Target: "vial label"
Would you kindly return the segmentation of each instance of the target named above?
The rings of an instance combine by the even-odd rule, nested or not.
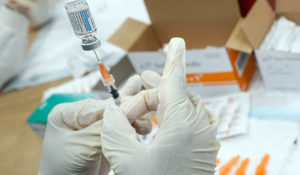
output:
[[[89,9],[84,9],[84,10],[73,12],[68,12],[68,15],[73,28],[76,35],[85,35],[89,33],[95,32],[97,30],[93,19],[92,17]]]

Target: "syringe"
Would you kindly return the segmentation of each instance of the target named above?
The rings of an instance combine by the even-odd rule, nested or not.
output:
[[[88,4],[85,0],[75,0],[66,4],[65,6],[68,16],[73,28],[76,35],[78,37],[82,40],[82,44],[81,45],[84,51],[93,51],[98,61],[98,64],[101,75],[101,79],[103,83],[103,84],[108,90],[114,99],[116,104],[119,105],[120,103],[120,98],[119,94],[115,85],[115,81],[113,77],[109,72],[107,68],[104,64],[101,58],[99,58],[96,51],[94,50],[96,49],[101,45],[100,41],[96,38],[97,28],[92,17]]]
[[[284,162],[279,172],[279,175],[284,175],[288,173],[285,173],[287,166],[293,158],[295,154],[295,153],[297,150],[299,143],[298,144],[300,137],[300,121],[298,124],[298,133],[296,137],[291,144],[286,156],[286,159],[285,157]]]
[[[103,63],[101,59],[100,60],[95,50],[93,50],[98,61],[98,66],[101,74],[101,78],[103,85],[107,88],[109,92],[112,96],[115,102],[115,104],[119,105],[120,103],[120,98],[119,94],[115,85],[115,81],[113,76],[110,73],[106,67]]]

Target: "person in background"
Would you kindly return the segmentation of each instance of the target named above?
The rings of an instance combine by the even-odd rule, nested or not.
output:
[[[41,26],[51,19],[55,8],[56,2],[55,0],[10,0],[6,1],[4,0],[0,0],[0,61],[0,89],[5,83],[18,74],[20,67],[24,61],[24,59],[28,45],[28,34],[29,28],[36,28]]]
[[[220,145],[216,138],[218,118],[205,108],[199,95],[187,89],[186,84],[185,43],[182,38],[173,38],[170,42],[167,58],[162,78],[157,72],[145,71],[139,76],[135,76],[135,81],[128,81],[125,86],[120,92],[121,98],[121,106],[116,106],[112,99],[104,100],[90,100],[61,104],[55,107],[48,116],[48,122],[44,139],[39,175],[65,175],[69,174],[76,175],[107,175],[111,166],[116,175],[214,175],[216,166],[216,158]],[[151,143],[147,145],[142,143],[138,140],[137,133],[148,134],[150,126],[145,124],[132,125],[133,121],[139,121],[146,113],[155,111],[159,130]]]

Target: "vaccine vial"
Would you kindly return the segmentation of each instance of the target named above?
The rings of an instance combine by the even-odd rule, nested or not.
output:
[[[100,46],[100,42],[97,38],[96,36],[97,32],[97,28],[95,24],[94,20],[91,14],[88,4],[85,0],[75,0],[66,4],[65,7],[66,10],[70,21],[74,31],[77,37],[79,37],[82,41],[82,48],[85,50],[93,50],[99,47]]]

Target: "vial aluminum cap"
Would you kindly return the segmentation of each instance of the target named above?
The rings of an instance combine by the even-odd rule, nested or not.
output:
[[[84,41],[81,45],[83,49],[83,50],[90,51],[88,50],[93,50],[99,47],[100,47],[101,43],[100,44],[100,40],[96,39],[94,40],[90,40]]]

